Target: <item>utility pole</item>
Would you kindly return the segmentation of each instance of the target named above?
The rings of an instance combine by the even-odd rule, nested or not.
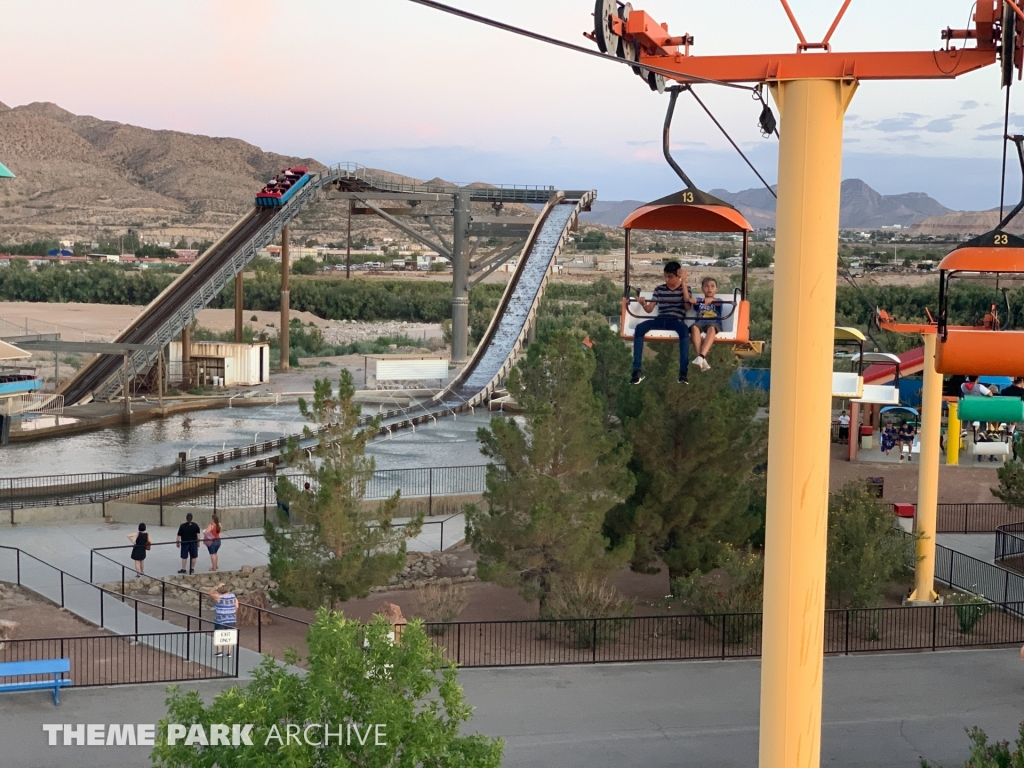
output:
[[[289,286],[290,257],[289,250],[289,227],[285,226],[282,230],[281,237],[281,287],[280,310],[281,316],[280,320],[281,326],[279,335],[280,349],[280,370],[288,371],[290,367],[289,362],[290,351],[289,346],[290,301]]]
[[[354,204],[354,200],[348,200],[348,207],[347,230],[346,261],[346,279],[350,279],[351,275],[351,257],[352,235],[352,215]]]

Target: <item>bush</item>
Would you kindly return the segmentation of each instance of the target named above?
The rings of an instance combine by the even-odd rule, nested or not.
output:
[[[980,621],[993,607],[982,595],[972,592],[967,593],[955,593],[948,596],[946,602],[953,605],[957,616],[960,629],[963,634],[971,634],[973,630]]]
[[[1013,768],[1024,765],[1024,722],[1020,727],[1015,749],[1011,754],[1009,741],[1005,741],[989,744],[987,734],[977,726],[967,732],[971,743],[970,757],[964,764],[964,768]],[[933,768],[932,764],[925,760],[921,760],[921,768]]]
[[[826,589],[829,602],[833,607],[874,608],[881,602],[885,587],[914,563],[912,554],[913,538],[905,536],[894,526],[891,507],[880,502],[863,480],[854,480],[830,496],[828,514],[828,553],[826,569]]]
[[[743,643],[760,628],[763,603],[764,560],[761,554],[750,551],[739,551],[728,547],[720,561],[720,570],[706,575],[697,570],[688,576],[673,579],[671,583],[672,594],[698,613],[712,626],[720,626],[718,617],[723,614],[752,614],[756,615],[731,616],[723,623],[727,643]]]
[[[417,602],[417,615],[427,623],[425,628],[429,633],[438,636],[445,634],[448,628],[447,624],[456,620],[458,616],[465,608],[468,603],[468,593],[466,588],[461,585],[444,586],[437,584],[428,584],[420,593]]]
[[[545,604],[544,618],[569,621],[562,628],[567,630],[575,645],[580,648],[592,648],[595,641],[599,644],[614,641],[633,613],[635,600],[624,597],[612,586],[582,575],[577,575],[557,586]],[[578,619],[602,619],[596,623]],[[625,619],[620,622],[608,619]]]

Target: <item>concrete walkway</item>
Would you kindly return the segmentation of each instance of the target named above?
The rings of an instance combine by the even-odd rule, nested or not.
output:
[[[938,544],[988,563],[994,563],[995,545],[995,533],[981,533],[979,534],[938,534],[935,539]]]
[[[137,530],[136,525],[82,523],[15,527],[4,530],[2,543],[7,546],[16,547],[83,579],[89,580],[89,553],[92,548],[114,546],[125,547],[119,550],[108,550],[102,553],[131,570],[135,569],[130,558],[130,546],[126,537]],[[227,530],[219,555],[219,571],[238,570],[242,565],[258,566],[267,564],[267,546],[262,529]],[[442,521],[444,547],[448,548],[464,538],[465,522],[462,514],[451,517],[427,518],[420,535],[407,541],[407,550],[420,552],[437,551],[442,543]],[[180,567],[180,553],[174,544],[177,530],[176,526],[149,526],[154,545],[145,562],[146,574],[160,578],[176,574]],[[94,559],[94,581],[120,581],[122,569],[97,555]],[[196,572],[207,572],[210,568],[210,558],[204,546],[200,545]]]
[[[700,766],[704,768],[748,768],[757,764],[760,669],[758,661],[734,661],[465,670],[458,673],[469,703],[476,708],[468,729],[506,739],[506,768],[595,768]],[[831,657],[826,659],[822,765],[849,768],[916,768],[921,757],[947,768],[964,764],[969,752],[965,729],[980,725],[992,739],[1016,739],[1017,725],[1024,717],[1024,674],[1016,647],[1008,650]],[[0,744],[4,744],[4,765],[13,768],[115,768],[147,764],[147,747],[48,747],[41,723],[157,723],[164,713],[165,686],[149,685],[106,689],[70,689],[63,694],[60,711],[44,691],[0,697]],[[182,684],[185,690],[199,690],[208,702],[226,683]]]

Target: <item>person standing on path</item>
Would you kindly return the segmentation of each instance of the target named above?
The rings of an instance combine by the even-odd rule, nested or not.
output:
[[[227,589],[224,583],[220,583],[216,588],[210,590],[209,594],[215,601],[215,619],[214,630],[235,629],[238,603],[237,597]],[[215,657],[221,657],[225,654],[223,649],[227,647],[227,656],[231,658],[233,646],[216,645]]]
[[[185,522],[180,525],[176,536],[177,544],[180,548],[181,568],[177,573],[186,574],[186,559],[190,560],[188,573],[193,575],[198,554],[198,543],[200,532],[199,526],[193,522],[193,513],[187,513]]]
[[[218,571],[218,554],[221,544],[221,534],[222,528],[218,516],[213,514],[210,523],[203,533],[203,542],[207,549],[211,560],[211,571]]]
[[[136,572],[136,579],[144,575],[144,562],[147,552],[151,546],[149,535],[146,531],[146,523],[140,523],[137,532],[126,536],[132,546],[130,557],[133,561]]]

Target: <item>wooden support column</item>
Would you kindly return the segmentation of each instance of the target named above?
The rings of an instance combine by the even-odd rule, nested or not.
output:
[[[243,319],[244,299],[243,276],[240,271],[235,278],[235,291],[234,304],[235,313],[234,317],[235,321],[235,342],[240,344],[243,340]]]
[[[125,353],[123,356],[122,377],[123,381],[123,397],[124,407],[123,418],[125,422],[130,422],[131,412],[130,395],[129,358],[129,354]]]
[[[187,326],[182,329],[181,336],[181,345],[182,349],[181,354],[181,389],[186,390],[190,388],[192,384],[190,375],[191,355],[191,337],[190,328]]]
[[[280,370],[285,371],[290,369],[289,360],[290,351],[289,340],[289,331],[290,313],[289,290],[290,257],[289,248],[289,229],[286,225],[282,230],[281,239],[281,267],[280,332],[279,336],[280,344]]]

